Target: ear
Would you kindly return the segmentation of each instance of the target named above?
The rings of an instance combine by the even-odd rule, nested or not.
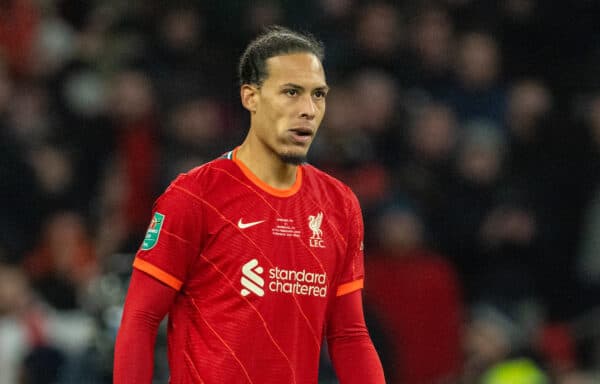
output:
[[[252,113],[256,112],[258,95],[258,89],[253,85],[247,84],[243,84],[240,89],[241,102],[244,107],[245,108]]]

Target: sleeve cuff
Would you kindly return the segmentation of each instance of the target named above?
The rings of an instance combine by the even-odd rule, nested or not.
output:
[[[355,280],[350,282],[339,285],[336,294],[336,296],[341,296],[352,292],[363,288],[364,284],[364,279],[358,279],[360,280]]]
[[[136,257],[133,263],[133,267],[139,270],[144,272],[160,281],[178,291],[180,290],[183,284],[182,281],[152,264],[146,261]]]

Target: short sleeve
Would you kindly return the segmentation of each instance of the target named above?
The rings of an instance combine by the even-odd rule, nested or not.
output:
[[[143,271],[176,290],[180,290],[186,279],[187,272],[199,254],[202,241],[202,206],[199,198],[176,181],[157,200],[154,205],[149,226],[132,265],[137,269]]]
[[[336,296],[341,296],[363,288],[364,282],[364,255],[363,249],[364,227],[361,209],[358,201],[353,192],[349,191],[349,201],[347,210],[349,218],[348,239],[346,256],[336,292]]]

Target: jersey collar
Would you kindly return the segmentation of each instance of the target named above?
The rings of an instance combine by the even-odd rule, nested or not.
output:
[[[244,164],[236,157],[238,148],[237,146],[234,150],[227,154],[226,158],[231,159],[240,169],[245,176],[254,184],[261,189],[270,194],[277,197],[288,197],[294,195],[300,188],[302,183],[303,169],[301,166],[297,166],[296,179],[294,184],[290,188],[284,189],[278,189],[271,186],[261,180]]]

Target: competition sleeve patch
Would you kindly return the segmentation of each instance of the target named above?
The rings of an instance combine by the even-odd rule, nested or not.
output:
[[[145,250],[144,251],[152,249],[158,241],[165,217],[166,216],[158,212],[155,212],[151,222],[148,228],[144,239],[142,243],[141,250]]]

